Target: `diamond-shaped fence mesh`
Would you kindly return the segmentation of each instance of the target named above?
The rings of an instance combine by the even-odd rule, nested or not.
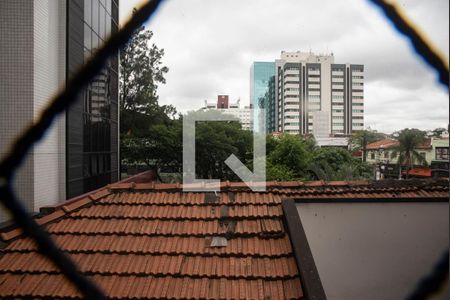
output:
[[[58,94],[43,111],[38,121],[28,127],[25,132],[17,138],[7,155],[0,163],[0,201],[11,214],[16,224],[21,227],[25,235],[33,239],[37,245],[40,253],[50,259],[87,299],[105,299],[104,293],[91,281],[82,274],[75,263],[57,247],[50,237],[48,233],[31,218],[19,200],[12,187],[14,175],[19,166],[35,143],[41,139],[56,117],[70,106],[76,99],[77,94],[87,85],[102,68],[109,57],[117,53],[121,46],[125,44],[132,35],[148,18],[154,14],[162,0],[150,0],[133,14],[132,18],[98,50],[88,62],[80,68],[78,72],[67,82],[65,89]],[[384,0],[369,0],[380,7],[388,19],[392,22],[399,32],[408,37],[417,53],[439,74],[439,81],[448,88],[449,82],[449,72],[447,63],[437,53],[429,43],[415,30],[413,25],[400,12],[396,6]],[[427,276],[419,283],[409,299],[423,299],[432,294],[439,288],[448,275],[448,251],[436,266],[431,274]]]

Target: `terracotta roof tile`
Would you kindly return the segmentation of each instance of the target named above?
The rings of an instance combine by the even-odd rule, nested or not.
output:
[[[316,199],[377,198],[418,197],[423,198],[448,197],[448,181],[435,183],[374,183],[363,181],[320,182],[295,182],[268,182],[266,192],[253,192],[243,183],[221,183],[222,191],[217,193],[183,192],[182,186],[175,184],[118,183],[90,195],[54,208],[51,213],[36,220],[46,227],[55,241],[79,266],[82,272],[96,282],[105,292],[109,298],[122,299],[154,298],[187,299],[225,298],[230,299],[299,299],[304,296],[289,238],[285,232],[281,207],[282,198]],[[38,254],[33,241],[21,236],[21,229],[0,233],[0,237],[8,242],[0,258],[0,298],[81,298],[80,294],[47,259]],[[212,238],[226,238],[226,245],[219,247],[211,247]]]
[[[289,255],[291,251],[290,241],[287,237],[269,239],[256,237],[235,238],[228,240],[228,245],[225,247],[204,247],[204,238],[198,237],[180,237],[148,236],[112,235],[104,236],[63,234],[65,235],[55,235],[54,239],[59,246],[64,250],[71,253],[94,253],[92,252],[127,254],[161,254],[176,255],[180,254],[193,255],[214,255],[229,256],[250,255],[255,257],[266,256],[271,256],[276,257]],[[3,250],[5,252],[25,252],[36,251],[36,247],[30,239],[25,238],[14,242]]]
[[[110,192],[106,189],[102,189],[104,190],[101,190],[93,194],[89,195],[89,197],[93,200],[97,200],[106,196],[110,194]]]
[[[372,143],[368,144],[366,148],[368,150],[377,150],[381,148],[386,149],[397,146],[399,144],[397,140],[391,139],[386,138]]]
[[[41,225],[44,224],[46,224],[53,221],[58,219],[66,215],[66,213],[65,215],[66,210],[57,210],[53,212],[40,218],[36,219],[36,222]]]
[[[75,210],[86,205],[90,204],[93,201],[89,198],[87,197],[85,198],[80,200],[69,204],[67,205],[62,206],[62,210],[63,210],[67,213]]]
[[[22,235],[23,233],[22,229],[18,228],[7,232],[4,232],[0,233],[0,238],[4,241],[9,241]]]

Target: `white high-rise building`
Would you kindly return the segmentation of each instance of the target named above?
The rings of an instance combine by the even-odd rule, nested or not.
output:
[[[321,135],[336,136],[346,136],[357,130],[362,130],[364,126],[364,95],[363,91],[364,71],[364,65],[346,64],[335,64],[333,54],[327,55],[319,55],[309,52],[283,52],[280,59],[276,60],[275,93],[276,131],[297,134],[312,134],[319,131]],[[315,130],[315,127],[320,127],[320,130]],[[320,115],[314,112],[321,112]]]

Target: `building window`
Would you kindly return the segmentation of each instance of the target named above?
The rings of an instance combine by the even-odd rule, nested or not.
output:
[[[66,117],[67,130],[66,137],[68,145],[66,151],[67,158],[70,162],[69,169],[67,173],[67,197],[70,198],[92,190],[118,180],[118,61],[118,56],[109,58],[104,67],[86,87],[80,95],[79,100],[74,105],[75,109],[68,110]],[[67,34],[69,43],[67,57],[67,73],[73,73],[80,63],[79,55],[84,49],[84,57],[87,61],[92,51],[99,47],[112,29],[117,27],[118,12],[116,3],[110,0],[83,0],[79,1],[68,1],[69,8],[67,17],[70,24],[77,24],[77,26],[69,26]]]
[[[437,160],[449,160],[449,149],[446,147],[436,147],[435,152],[436,161]]]
[[[370,153],[370,157],[373,161],[375,158],[375,153],[373,152]]]

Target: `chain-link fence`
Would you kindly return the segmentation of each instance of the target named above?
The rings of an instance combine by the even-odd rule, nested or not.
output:
[[[38,121],[31,125],[22,135],[18,137],[6,156],[0,163],[0,201],[10,212],[16,224],[21,227],[25,235],[33,239],[38,247],[38,251],[52,261],[71,282],[75,285],[85,298],[92,299],[105,299],[104,293],[94,283],[83,276],[76,264],[55,245],[48,233],[31,218],[13,190],[13,178],[19,166],[35,143],[41,139],[56,117],[63,112],[73,104],[77,95],[94,77],[103,67],[109,57],[116,54],[120,47],[126,43],[133,33],[137,29],[151,16],[155,13],[162,0],[151,0],[134,13],[131,19],[98,50],[93,56],[67,83],[65,89],[58,94],[43,111]],[[449,73],[448,66],[444,59],[440,57],[430,44],[415,30],[413,25],[400,11],[396,6],[384,0],[369,0],[380,7],[388,19],[392,22],[399,32],[405,35],[411,42],[416,52],[438,73],[440,83],[448,88],[449,82]],[[448,275],[448,251],[434,269],[433,273],[426,277],[419,283],[409,299],[423,299],[432,294],[439,288]]]

